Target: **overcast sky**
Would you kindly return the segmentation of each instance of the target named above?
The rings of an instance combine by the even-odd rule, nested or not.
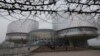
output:
[[[4,41],[7,29],[7,25],[11,22],[0,17],[0,44],[3,40]]]

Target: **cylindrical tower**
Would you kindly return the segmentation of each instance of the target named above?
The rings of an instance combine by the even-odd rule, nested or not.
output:
[[[36,21],[31,19],[26,19],[28,20],[20,19],[22,20],[18,20],[11,22],[8,26],[8,28],[6,36],[6,40],[9,41],[17,43],[24,43],[28,40],[26,39],[28,34],[30,31],[38,29],[39,25],[40,24]]]
[[[37,42],[39,45],[45,44],[45,43],[53,41],[55,39],[56,35],[55,31],[52,29],[37,29],[39,30],[34,30],[29,33],[29,37],[28,40],[33,41],[30,43],[34,42],[33,43]],[[42,42],[41,43],[41,41],[42,41]],[[44,43],[43,44],[43,42],[44,42]]]

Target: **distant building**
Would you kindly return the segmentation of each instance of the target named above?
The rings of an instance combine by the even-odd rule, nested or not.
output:
[[[9,41],[17,43],[24,43],[28,40],[26,39],[28,36],[28,34],[30,31],[38,29],[39,25],[40,24],[36,21],[31,19],[23,20],[25,19],[21,20],[23,19],[15,21],[14,21],[8,25],[8,28],[6,36],[6,40]]]
[[[75,14],[70,15],[73,17],[71,18],[62,19],[60,18],[56,18],[52,20],[54,24],[53,25],[53,29],[38,29],[39,27],[39,22],[36,21],[31,19],[24,20],[20,20],[14,21],[8,25],[8,28],[6,36],[6,41],[12,42],[14,43],[14,47],[13,45],[14,49],[16,46],[20,46],[21,48],[25,46],[27,50],[31,50],[31,51],[33,50],[29,48],[31,47],[34,48],[35,45],[37,47],[34,50],[38,49],[36,50],[39,51],[58,51],[59,49],[59,51],[63,50],[61,51],[67,50],[71,50],[77,47],[80,48],[87,48],[88,44],[87,46],[87,40],[98,36],[97,30],[98,30],[96,26],[93,24],[91,20],[88,19],[92,17],[91,16],[85,15],[83,13],[83,16],[79,14],[75,15]]]
[[[63,18],[62,19],[60,18],[53,19],[53,24],[54,22],[53,27],[55,31],[56,29],[59,38],[65,38],[67,43],[68,43],[69,46],[78,47],[86,47],[87,45],[87,40],[98,36],[97,30],[99,30],[97,28],[91,20],[88,20],[92,18],[90,17],[92,16],[83,14],[81,15],[76,13],[71,15],[72,18],[65,18],[67,19]]]
[[[36,29],[38,30],[34,30],[29,33],[29,38],[28,36],[29,41],[36,42],[37,41],[39,45],[39,42],[41,42],[40,45],[42,44],[46,44],[46,43],[54,41],[55,38],[56,40],[56,35],[57,35],[55,31],[52,29]],[[42,43],[43,42],[45,43]]]

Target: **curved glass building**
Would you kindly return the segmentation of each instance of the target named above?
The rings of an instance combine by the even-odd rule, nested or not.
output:
[[[81,26],[77,27],[73,27],[60,30],[57,31],[59,37],[62,38],[66,36],[67,38],[76,39],[88,39],[96,37],[98,35],[97,32],[97,28],[96,27],[86,26]]]
[[[56,37],[56,32],[52,29],[36,29],[38,30],[34,30],[29,33],[29,35],[28,40],[33,42],[30,42],[36,44],[37,43],[39,45],[44,45],[49,42],[52,42]]]
[[[28,36],[28,34],[30,31],[38,29],[39,25],[40,24],[36,21],[31,19],[23,20],[25,19],[21,20],[23,19],[19,20],[18,20],[11,22],[8,26],[8,28],[6,36],[6,40],[9,41],[17,43],[24,43],[28,40],[26,39]]]
[[[70,46],[74,46],[72,47],[79,46],[86,47],[87,45],[87,40],[98,36],[97,30],[98,30],[95,24],[93,23],[92,16],[83,14],[79,14],[75,13],[76,14],[73,14],[69,17],[65,19],[66,18],[59,19],[61,18],[53,19],[53,23],[56,23],[52,25],[54,26],[53,27],[56,31],[58,35],[58,37],[62,39],[63,38],[67,40],[65,41],[69,44],[66,45]]]

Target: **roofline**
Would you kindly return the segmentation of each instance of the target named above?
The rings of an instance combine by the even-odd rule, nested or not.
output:
[[[27,34],[29,33],[17,32],[11,32],[13,33],[8,33],[5,35],[14,34]]]
[[[77,26],[79,27],[75,27],[65,28],[60,30],[56,30],[56,31],[60,31],[69,29],[78,28],[93,28],[97,30],[99,29],[97,27],[89,26]]]
[[[34,32],[45,31],[56,31],[53,29],[37,29],[30,32]]]

